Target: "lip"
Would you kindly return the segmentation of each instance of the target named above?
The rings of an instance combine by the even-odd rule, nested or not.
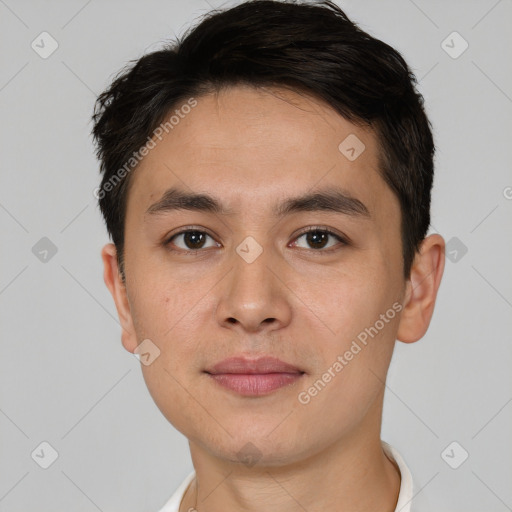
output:
[[[255,359],[251,359],[241,356],[227,358],[204,371],[220,385],[237,393],[244,396],[259,396],[268,394],[283,387],[294,383],[300,379],[305,372],[293,365],[285,362],[273,357],[266,356]]]
[[[205,371],[211,374],[259,374],[282,373],[303,373],[300,369],[291,364],[284,362],[277,358],[266,356],[260,357],[255,359],[251,359],[243,356],[236,356],[225,359]]]

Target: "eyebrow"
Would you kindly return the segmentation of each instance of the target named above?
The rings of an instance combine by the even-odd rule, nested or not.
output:
[[[287,199],[275,206],[272,213],[276,217],[283,217],[294,213],[303,212],[328,211],[355,217],[370,218],[370,213],[367,207],[358,199],[352,196],[342,189],[329,187],[300,196]],[[235,213],[233,209],[225,207],[218,198],[205,193],[195,193],[172,187],[166,191],[160,199],[146,210],[146,214],[157,215],[179,210],[197,211],[228,216]]]

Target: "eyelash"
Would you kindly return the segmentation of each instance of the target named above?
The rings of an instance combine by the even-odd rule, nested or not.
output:
[[[344,246],[349,245],[349,241],[345,238],[327,228],[319,226],[310,226],[298,234],[294,240],[295,242],[301,237],[311,232],[317,232],[331,236],[337,239],[340,243],[333,247],[326,249],[308,249],[317,253],[331,253],[340,249],[339,245]],[[206,235],[213,239],[214,238],[205,231],[192,227],[194,226],[188,226],[188,227],[166,239],[163,244],[169,251],[185,255],[196,255],[206,249],[175,249],[171,247],[172,240],[181,235],[192,232],[195,232]],[[304,249],[303,247],[298,249]]]

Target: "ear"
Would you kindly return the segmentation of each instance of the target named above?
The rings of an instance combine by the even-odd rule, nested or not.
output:
[[[122,280],[118,266],[116,246],[110,243],[103,247],[101,254],[104,266],[104,281],[114,300],[122,329],[122,344],[127,351],[133,353],[138,344],[125,285]]]
[[[406,290],[404,303],[397,334],[397,339],[408,344],[417,341],[423,337],[429,326],[433,313],[437,294],[443,273],[445,262],[445,242],[440,234],[432,234],[424,239],[416,255],[411,268],[410,276],[406,283]]]

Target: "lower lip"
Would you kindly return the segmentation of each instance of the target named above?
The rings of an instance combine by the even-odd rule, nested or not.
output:
[[[270,393],[278,389],[296,382],[302,377],[302,373],[269,373],[267,374],[209,374],[217,383],[226,388],[236,392],[241,395],[248,396],[258,396]]]

